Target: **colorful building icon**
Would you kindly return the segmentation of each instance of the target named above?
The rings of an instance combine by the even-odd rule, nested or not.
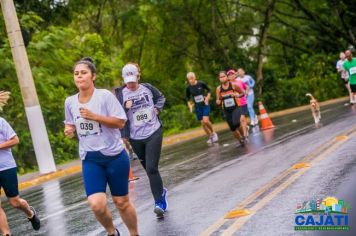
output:
[[[311,213],[323,211],[327,214],[334,213],[347,213],[350,207],[349,205],[345,204],[345,201],[341,199],[339,201],[337,198],[333,197],[328,197],[322,200],[319,198],[313,198],[309,200],[311,201],[305,201],[301,203],[298,203],[296,207],[296,213]]]

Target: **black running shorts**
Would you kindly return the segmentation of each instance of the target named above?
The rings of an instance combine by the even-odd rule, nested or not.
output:
[[[240,127],[240,119],[241,115],[240,111],[238,107],[237,106],[234,110],[230,111],[228,111],[224,110],[224,112],[225,118],[228,124],[231,131],[235,131],[236,129]]]

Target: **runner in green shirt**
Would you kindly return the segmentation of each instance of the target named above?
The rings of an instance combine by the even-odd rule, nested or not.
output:
[[[344,62],[343,67],[347,72],[349,76],[349,81],[351,90],[353,94],[353,97],[351,102],[352,104],[356,104],[356,58],[353,58],[352,56],[352,52],[349,50],[348,49],[345,53],[346,57],[347,60]]]

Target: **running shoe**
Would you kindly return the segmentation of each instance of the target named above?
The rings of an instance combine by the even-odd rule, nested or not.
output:
[[[28,218],[28,219],[31,223],[34,230],[38,231],[39,230],[41,225],[40,224],[40,220],[35,209],[31,206],[30,207],[30,208],[33,213],[33,214],[32,218]]]
[[[258,125],[259,121],[257,117],[256,115],[254,123],[256,127]]]
[[[162,218],[164,217],[164,213],[165,211],[163,209],[162,202],[160,201],[156,201],[155,204],[154,213],[155,213],[157,218],[160,219],[158,218]]]
[[[167,211],[168,206],[167,197],[167,189],[165,188],[163,188],[162,198],[161,203],[162,201],[162,207],[164,208],[161,208],[165,211]]]
[[[211,140],[212,138],[212,142],[217,142],[218,140],[218,136],[216,132],[215,131],[212,135]]]
[[[115,228],[115,233],[110,235],[107,236],[120,236],[121,235],[118,229]]]
[[[213,143],[212,138],[213,137],[209,137],[208,141],[207,139],[207,144],[212,144]]]
[[[246,142],[244,137],[240,137],[242,138],[239,140],[241,146],[244,147],[245,146],[245,142]]]
[[[155,204],[154,213],[156,214],[157,218],[163,218],[166,211],[168,207],[167,196],[167,189],[165,188],[163,188],[162,198],[160,200],[156,201],[155,200]]]

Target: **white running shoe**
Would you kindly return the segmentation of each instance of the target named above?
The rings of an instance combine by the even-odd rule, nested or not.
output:
[[[258,117],[257,119],[257,115],[255,118],[254,125],[257,126],[259,122]]]
[[[218,140],[218,136],[216,132],[213,133],[211,138],[212,142],[217,142]]]
[[[239,141],[241,147],[244,147],[246,142],[244,137],[241,137]]]
[[[206,143],[208,144],[212,144],[213,143],[212,138],[213,137],[209,137],[209,138]]]

